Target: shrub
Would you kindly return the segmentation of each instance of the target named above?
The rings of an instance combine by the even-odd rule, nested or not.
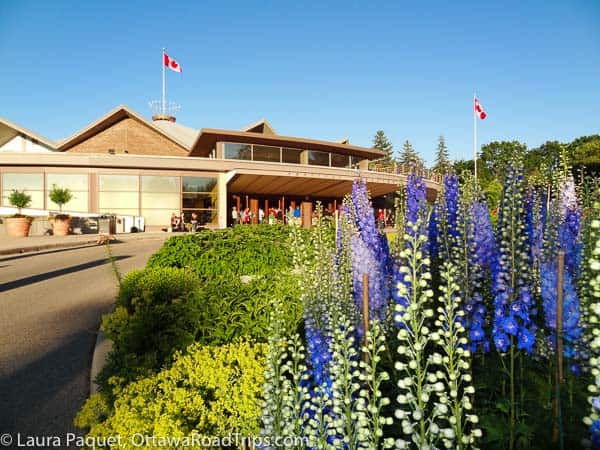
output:
[[[91,396],[75,419],[75,424],[82,428],[90,427],[89,436],[97,438],[120,435],[123,442],[130,442],[133,435],[137,433],[150,436],[162,436],[183,437],[195,433],[206,436],[224,436],[235,433],[245,436],[257,435],[259,430],[259,420],[261,412],[261,394],[264,378],[266,344],[253,344],[243,340],[219,347],[194,344],[184,353],[177,353],[172,367],[164,370],[153,376],[139,380],[126,386],[120,393],[114,404],[114,411],[110,414],[108,405],[98,396]]]
[[[59,188],[55,183],[49,193],[50,200],[59,206],[59,211],[62,212],[63,205],[67,203],[73,198],[73,194],[71,192],[68,188]]]
[[[174,268],[157,268],[132,272],[123,279],[114,312],[103,317],[102,329],[113,342],[113,350],[110,354],[106,366],[100,374],[99,379],[100,385],[107,389],[110,377],[118,377],[111,382],[119,384],[158,369],[170,360],[175,351],[184,349],[194,341],[201,314],[196,303],[198,299],[196,294],[199,286],[197,278],[192,272]]]
[[[281,225],[259,225],[253,226],[236,227],[217,231],[205,231],[191,235],[171,237],[159,251],[152,256],[148,263],[148,267],[169,267],[188,268],[194,271],[201,280],[236,277],[244,275],[263,275],[281,272],[289,269],[292,263],[292,257],[289,245],[289,228]]]
[[[14,217],[21,217],[21,210],[30,206],[32,200],[31,196],[24,191],[12,190],[12,191],[8,198],[10,204],[18,209],[18,214]]]

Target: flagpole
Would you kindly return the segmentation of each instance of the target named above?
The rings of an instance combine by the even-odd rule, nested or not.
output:
[[[473,111],[473,140],[474,162],[474,173],[475,181],[477,182],[478,171],[477,170],[477,159],[478,155],[477,146],[477,115],[475,109],[476,94],[474,94],[473,99],[472,107]]]
[[[161,65],[162,69],[162,115],[166,115],[166,92],[165,73],[165,66],[164,62],[165,54],[165,48],[163,48],[162,51]]]

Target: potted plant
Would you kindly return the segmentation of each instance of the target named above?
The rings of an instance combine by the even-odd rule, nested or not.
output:
[[[59,214],[54,217],[53,226],[53,234],[59,236],[64,236],[69,234],[70,226],[70,216],[66,214],[62,214],[63,205],[69,202],[74,197],[68,188],[60,188],[54,184],[49,194],[50,200],[59,206]]]
[[[24,191],[13,190],[8,199],[10,204],[18,209],[18,213],[11,217],[6,218],[5,220],[7,232],[10,236],[17,237],[25,237],[29,235],[32,219],[32,218],[21,214],[22,208],[27,208],[32,202],[31,196]]]

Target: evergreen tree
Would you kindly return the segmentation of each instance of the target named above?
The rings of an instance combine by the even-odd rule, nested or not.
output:
[[[418,167],[422,165],[422,160],[418,154],[414,149],[411,143],[408,140],[404,143],[402,152],[400,156],[400,161],[399,159],[400,164],[408,166],[413,166]]]
[[[381,160],[386,163],[390,163],[394,161],[393,153],[394,153],[392,144],[385,134],[383,130],[378,130],[375,135],[373,139],[373,148],[378,149],[382,151],[386,154]]]
[[[435,164],[433,168],[437,173],[444,174],[448,173],[452,166],[450,161],[447,147],[445,141],[444,136],[440,135],[438,139],[438,143],[436,153]]]

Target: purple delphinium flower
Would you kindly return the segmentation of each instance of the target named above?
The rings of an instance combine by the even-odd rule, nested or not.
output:
[[[345,201],[352,203],[344,205],[343,212],[351,225],[352,235],[350,240],[352,273],[353,277],[353,291],[355,303],[358,310],[362,311],[362,303],[363,275],[367,274],[369,282],[369,309],[370,317],[384,322],[390,293],[389,288],[389,283],[391,275],[391,259],[386,239],[376,227],[374,211],[370,201],[366,183],[364,180],[356,180],[353,184],[351,197]],[[363,326],[357,326],[357,332],[360,336]]]
[[[415,232],[412,227],[420,220],[421,229],[419,234],[427,235],[426,228],[427,209],[426,190],[425,184],[423,178],[415,173],[408,174],[407,183],[406,208],[406,225],[405,232],[409,235],[415,237]]]
[[[411,173],[407,179],[405,218],[405,233],[412,237],[423,235],[427,236],[427,205],[425,184],[421,176]],[[403,264],[403,261],[394,261],[392,276],[392,283],[395,287],[399,283],[403,283],[407,288],[407,295],[411,296],[412,288],[409,282],[406,282],[404,274],[400,272],[400,268]],[[399,289],[392,289],[392,295],[395,302],[404,306],[408,306],[408,298],[399,294]],[[421,248],[424,257],[428,254],[428,250],[424,244]],[[419,228],[416,232],[413,227],[419,223]],[[411,246],[410,241],[405,244]]]
[[[565,356],[572,358],[577,355],[577,346],[582,334],[582,329],[579,322],[581,314],[579,301],[573,280],[571,274],[565,269],[563,276],[563,328],[564,348]],[[545,315],[546,329],[550,331],[550,340],[554,348],[556,345],[556,327],[557,313],[556,309],[557,301],[557,289],[558,267],[556,261],[549,261],[543,263],[541,267],[541,287],[543,304]]]
[[[429,249],[430,255],[432,259],[436,259],[439,255],[438,246],[438,238],[439,230],[438,232],[439,222],[438,217],[440,213],[439,211],[440,207],[437,201],[432,210],[430,215],[428,227]]]
[[[312,376],[315,385],[324,387],[326,391],[330,390],[332,381],[328,369],[332,358],[330,350],[330,340],[326,334],[322,332],[319,328],[312,326],[305,322],[305,331],[307,346],[307,353]]]
[[[493,227],[491,220],[487,203],[483,200],[476,200],[472,202],[470,210],[471,220],[471,225],[468,231],[469,237],[469,243],[472,247],[472,263],[477,264],[479,268],[486,272],[491,270],[492,262],[495,256],[496,247]],[[478,282],[483,281],[480,278]]]
[[[513,343],[530,354],[533,349],[533,339],[536,329],[532,319],[533,309],[531,254],[529,250],[530,234],[528,229],[523,178],[523,170],[522,159],[517,159],[508,166],[499,212],[497,232],[497,254],[492,265],[492,289],[494,297],[494,321],[492,331],[494,344],[500,352],[505,352]]]
[[[582,247],[580,236],[581,210],[577,200],[573,180],[568,179],[561,183],[558,199],[553,205],[552,212],[548,216],[547,234],[540,268],[542,305],[544,309],[546,328],[549,332],[548,338],[553,347],[556,348],[557,293],[558,271],[558,250],[564,251],[563,294],[563,320],[564,356],[569,359],[582,360],[586,356],[579,350],[583,331],[581,324],[581,311],[576,282],[580,272],[580,267]],[[570,361],[571,366],[578,366],[574,361]],[[577,367],[574,373],[578,371]]]
[[[459,195],[459,187],[458,176],[455,174],[451,174],[444,177],[444,185],[445,211],[447,219],[448,234],[453,238],[456,239],[459,233],[458,226]]]
[[[489,351],[489,341],[485,331],[487,311],[484,299],[484,294],[491,271],[491,267],[495,252],[495,242],[494,233],[487,204],[482,200],[472,200],[461,218],[459,216],[459,223],[464,225],[458,228],[465,233],[464,244],[467,248],[468,278],[464,284],[462,295],[465,299],[465,315],[462,322],[469,332],[469,347],[472,352],[479,350],[485,352]]]

